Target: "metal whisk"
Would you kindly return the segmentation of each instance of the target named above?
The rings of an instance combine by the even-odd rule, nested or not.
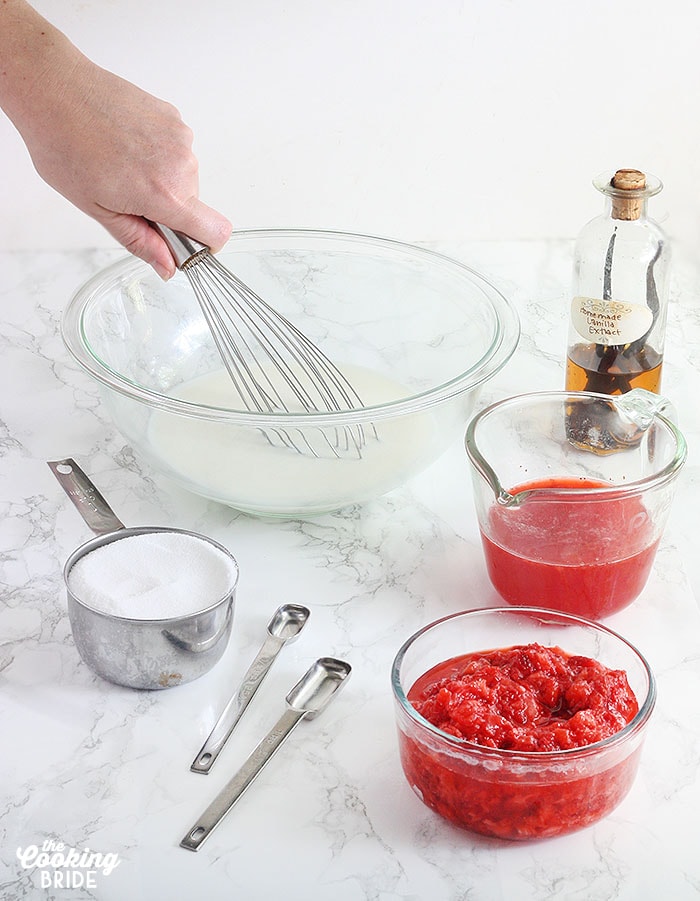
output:
[[[161,224],[152,223],[170,248],[177,266],[188,278],[223,362],[247,411],[260,413],[291,412],[336,412],[361,408],[363,403],[348,379],[308,337],[254,292],[216,258],[207,246]],[[321,436],[320,446],[308,430],[273,427],[261,430],[268,440],[314,456],[344,456],[349,453],[361,457],[367,434],[361,423],[340,428],[320,428],[312,434]]]

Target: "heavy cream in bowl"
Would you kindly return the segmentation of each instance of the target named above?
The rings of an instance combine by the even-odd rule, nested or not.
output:
[[[342,427],[301,425],[249,427],[208,419],[191,420],[174,416],[165,409],[152,412],[145,439],[149,452],[177,480],[196,487],[197,492],[215,499],[236,496],[235,507],[252,513],[277,516],[326,511],[375,496],[379,491],[398,485],[435,456],[435,446],[442,434],[434,412],[417,412],[409,416],[352,422]],[[223,368],[179,385],[173,392],[175,397],[201,405],[227,408],[238,401],[228,373]],[[395,380],[364,367],[346,365],[341,368],[369,408],[405,397],[407,389]],[[295,404],[288,398],[288,406],[294,411]]]

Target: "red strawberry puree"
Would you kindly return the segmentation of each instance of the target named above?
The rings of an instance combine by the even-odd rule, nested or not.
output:
[[[428,721],[450,735],[487,748],[518,752],[553,752],[581,748],[610,737],[624,728],[636,715],[639,706],[623,671],[609,669],[591,658],[567,654],[559,648],[531,644],[457,656],[438,665],[419,678],[408,693],[409,702]],[[402,762],[408,778],[427,805],[454,822],[486,834],[509,838],[544,837],[578,829],[596,820],[616,806],[630,788],[636,765],[636,753],[600,773],[593,764],[572,763],[571,773],[559,764],[556,776],[524,775],[525,770],[516,766],[501,768],[475,764],[460,766],[458,754],[441,754],[405,735],[402,739]]]

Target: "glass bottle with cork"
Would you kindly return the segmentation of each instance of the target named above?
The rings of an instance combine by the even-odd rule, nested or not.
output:
[[[660,226],[647,215],[647,199],[662,190],[661,180],[635,169],[621,169],[595,179],[593,184],[606,198],[606,211],[584,227],[577,240],[574,253],[574,279],[566,367],[566,390],[588,391],[611,395],[623,394],[634,388],[643,388],[658,393],[661,381],[670,267],[670,246]]]

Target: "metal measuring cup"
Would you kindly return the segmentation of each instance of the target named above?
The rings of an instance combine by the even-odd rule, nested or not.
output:
[[[63,572],[67,593],[68,612],[75,644],[82,659],[96,674],[113,683],[139,689],[163,689],[194,680],[209,671],[225,652],[231,633],[239,571],[237,561],[226,548],[206,536],[191,531],[161,527],[125,527],[95,486],[74,460],[68,458],[48,465],[88,526],[97,536],[76,549],[66,561]],[[155,533],[175,533],[189,536],[208,543],[227,556],[231,564],[231,583],[222,597],[202,599],[202,607],[192,614],[156,619],[129,618],[98,610],[76,595],[70,586],[70,572],[78,561],[96,549],[131,536]]]

